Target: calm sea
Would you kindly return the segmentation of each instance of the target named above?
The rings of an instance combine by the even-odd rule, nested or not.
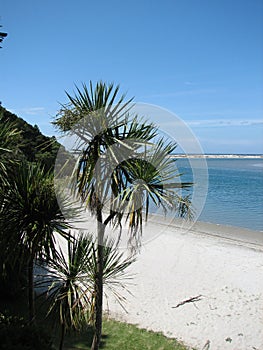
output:
[[[254,230],[263,231],[263,159],[246,159],[207,159],[209,178],[209,186],[205,205],[198,220],[206,222],[242,227]],[[182,181],[192,181],[192,172],[187,159],[178,159],[176,162],[178,168],[183,174]]]

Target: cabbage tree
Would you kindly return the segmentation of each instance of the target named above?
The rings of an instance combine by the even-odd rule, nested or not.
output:
[[[60,131],[71,134],[78,139],[76,143],[76,150],[78,154],[75,171],[70,185],[97,221],[97,245],[96,256],[97,268],[94,287],[95,293],[95,322],[93,343],[91,349],[98,350],[101,338],[103,301],[103,284],[104,240],[106,227],[110,225],[121,229],[124,222],[128,225],[131,241],[140,242],[143,225],[143,219],[147,220],[150,206],[152,204],[162,208],[164,212],[172,210],[180,216],[188,216],[190,204],[188,196],[183,197],[178,193],[179,188],[187,188],[191,184],[175,182],[175,177],[180,175],[174,172],[174,161],[170,156],[177,145],[159,137],[156,126],[131,114],[132,100],[125,101],[125,95],[119,96],[119,86],[99,82],[94,87],[91,82],[88,88],[85,84],[73,95],[67,94],[69,100],[68,104],[62,106],[54,122]]]

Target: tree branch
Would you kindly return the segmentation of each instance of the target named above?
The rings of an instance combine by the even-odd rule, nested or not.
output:
[[[201,300],[202,295],[197,295],[199,296],[192,297],[183,301],[179,303],[175,306],[171,307],[174,308],[178,308],[178,307],[183,305],[187,303],[195,302]]]

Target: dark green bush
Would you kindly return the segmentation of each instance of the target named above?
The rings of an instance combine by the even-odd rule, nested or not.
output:
[[[3,350],[53,350],[52,340],[46,331],[41,327],[33,325],[29,325],[21,318],[0,314],[0,349]]]
[[[13,266],[9,263],[4,264],[2,260],[3,256],[1,256],[0,259],[0,297],[4,299],[13,300],[11,299],[16,299],[21,296],[24,292],[25,291],[26,283],[25,271],[20,269],[19,268],[18,263],[17,263]],[[1,241],[0,244],[0,251],[3,251],[1,245]],[[0,235],[0,241],[1,239],[1,233]]]

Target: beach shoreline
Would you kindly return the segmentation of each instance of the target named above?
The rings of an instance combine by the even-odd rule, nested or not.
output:
[[[168,222],[169,227],[173,228],[174,230],[178,230],[184,233],[190,232],[199,236],[203,236],[212,237],[231,242],[234,244],[240,244],[261,250],[263,250],[263,231],[258,231],[236,226],[226,225],[207,222],[199,221],[198,220],[193,222],[183,220],[178,218],[174,218],[164,217],[160,215],[156,214],[150,214],[149,217],[151,222],[157,225],[166,226]]]
[[[120,290],[120,294],[126,298],[125,306],[126,314],[110,294],[105,301],[105,311],[110,310],[109,315],[118,320],[138,325],[139,327],[163,333],[167,336],[177,339],[190,347],[198,350],[207,349],[219,350],[224,349],[236,350],[263,349],[263,232],[197,222],[189,230],[178,226],[178,221],[154,216],[149,221],[144,229],[144,240],[136,262],[130,267],[130,272],[134,277],[129,288],[130,293]],[[201,298],[194,302],[188,302],[176,308],[178,304],[197,296]]]

